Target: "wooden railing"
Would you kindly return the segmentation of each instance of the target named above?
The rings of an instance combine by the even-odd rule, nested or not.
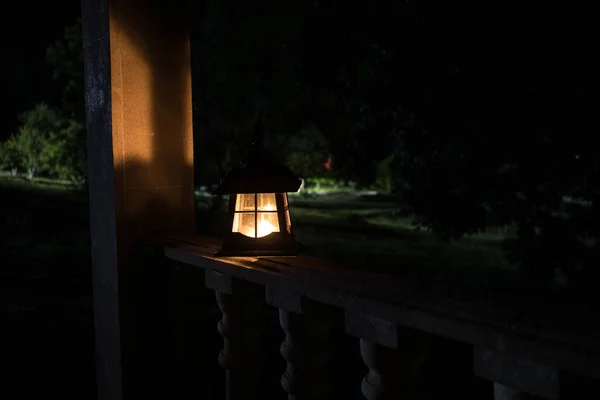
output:
[[[278,308],[280,325],[285,334],[280,350],[287,364],[280,383],[291,399],[307,399],[336,398],[336,383],[331,377],[331,364],[336,338],[333,332],[338,321],[342,322],[345,333],[359,339],[361,357],[367,368],[360,388],[366,400],[424,398],[416,382],[421,369],[431,352],[433,338],[444,337],[472,347],[473,374],[493,383],[495,399],[523,398],[525,393],[547,399],[578,398],[575,388],[586,394],[583,398],[595,398],[589,391],[600,377],[600,341],[598,337],[598,316],[594,309],[573,311],[571,304],[548,304],[548,299],[522,299],[517,297],[455,298],[437,288],[428,288],[407,279],[361,271],[350,271],[338,265],[306,256],[274,259],[240,258],[216,258],[212,255],[219,245],[215,240],[190,235],[166,234],[153,239],[152,244],[164,248],[164,257],[204,271],[206,288],[214,290],[222,316],[217,328],[224,341],[218,362],[226,370],[226,398],[231,400],[261,398],[260,359],[260,338],[264,331],[264,304]],[[575,383],[566,384],[566,376],[576,376]],[[581,382],[593,383],[584,389]],[[462,398],[458,392],[450,397]]]

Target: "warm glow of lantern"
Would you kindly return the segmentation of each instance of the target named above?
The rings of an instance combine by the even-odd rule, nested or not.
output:
[[[277,213],[259,213],[258,222],[257,233],[256,237],[258,238],[263,237],[273,232],[279,231],[277,226],[278,224]],[[263,211],[268,211],[275,212],[276,208],[275,204],[269,203],[260,208]]]
[[[275,231],[275,227],[271,224],[270,223],[265,221],[261,221],[258,225],[257,237],[259,238],[267,235]]]
[[[276,211],[276,207],[275,205],[271,203],[268,203],[259,209],[262,211]]]
[[[235,210],[232,232],[237,232],[249,237],[256,238],[264,237],[274,232],[279,232],[279,223],[275,201],[275,194],[241,194],[237,196]],[[255,232],[255,223],[257,228]]]

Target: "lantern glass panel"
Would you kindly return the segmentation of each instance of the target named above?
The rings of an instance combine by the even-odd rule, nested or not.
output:
[[[255,237],[255,212],[241,212],[239,213],[235,213],[232,228],[232,232],[238,232],[246,236],[251,237]]]
[[[256,195],[253,193],[249,194],[237,194],[236,199],[235,212],[241,211],[245,211],[254,212],[255,210],[255,203]]]
[[[273,232],[279,232],[279,225],[277,212],[273,211],[274,212],[258,212],[257,217],[258,226],[257,233],[257,238],[263,237]]]
[[[237,194],[236,199],[232,228],[232,232],[236,232],[251,238],[258,238],[266,236],[274,232],[280,232],[276,198],[275,193],[253,193],[251,194]]]
[[[277,211],[276,200],[275,193],[258,193],[257,196],[257,211]]]
[[[291,224],[290,213],[289,209],[286,208],[285,211],[286,224],[286,228],[288,233],[291,233]]]

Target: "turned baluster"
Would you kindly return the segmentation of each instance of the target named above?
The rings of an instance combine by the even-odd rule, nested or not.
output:
[[[390,368],[390,354],[392,350],[368,341],[360,339],[360,351],[362,359],[368,369],[367,373],[363,378],[361,385],[361,390],[366,399],[370,400],[392,398],[397,394],[395,390],[397,386],[393,385],[390,386],[386,380],[386,374]]]
[[[282,355],[286,361],[287,365],[281,379],[281,383],[290,400],[315,399],[331,399],[334,386],[332,361],[335,345],[332,330],[336,320],[336,310],[329,306],[312,302],[299,295],[283,291],[279,292],[273,289],[267,289],[267,303],[279,307],[280,324],[285,333],[285,338],[280,348]]]
[[[421,394],[415,383],[428,356],[428,337],[421,333],[401,328],[394,324],[379,318],[353,312],[346,310],[346,333],[360,338],[360,350],[363,361],[369,370],[361,382],[361,391],[366,400],[407,399],[418,399]]]
[[[218,357],[220,365],[226,370],[226,400],[251,399],[263,399],[263,389],[260,375],[264,359],[261,355],[261,347],[260,342],[264,327],[264,288],[212,271],[206,271],[206,285],[215,290],[217,302],[222,314],[222,318],[218,323],[218,331],[223,337],[223,347]]]
[[[475,375],[493,382],[494,400],[524,400],[536,396],[544,399],[559,400],[561,389],[559,379],[559,369],[555,366],[543,364],[531,359],[521,357],[495,349],[478,346],[474,346],[473,353],[473,367]]]
[[[524,400],[528,398],[526,394],[498,383],[494,383],[494,388],[493,386],[494,394],[494,400]]]

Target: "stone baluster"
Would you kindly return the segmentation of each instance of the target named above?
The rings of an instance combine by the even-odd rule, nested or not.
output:
[[[317,399],[327,399],[332,398],[334,389],[333,366],[332,360],[335,347],[335,342],[332,331],[339,313],[332,307],[311,301],[298,294],[282,290],[267,288],[267,303],[279,308],[280,324],[285,333],[285,338],[281,346],[281,353],[287,363],[286,369],[282,375],[281,383],[290,400]]]
[[[494,383],[494,400],[524,400],[535,396],[546,399],[555,400],[560,398],[559,372],[557,367],[539,363],[530,359],[518,357],[507,353],[475,345],[473,352],[474,374]]]
[[[386,376],[392,366],[391,360],[394,355],[391,349],[381,346],[360,338],[360,350],[361,356],[368,370],[361,383],[361,390],[364,396],[369,400],[393,398],[396,394],[396,385],[390,385]]]
[[[493,387],[494,393],[494,400],[524,400],[528,397],[523,393],[503,385],[495,382]]]
[[[218,357],[220,365],[226,370],[226,400],[253,399],[264,399],[264,389],[261,379],[261,375],[264,359],[261,354],[261,339],[264,328],[264,288],[217,272],[206,270],[206,286],[214,290],[219,308],[222,312],[222,318],[218,323],[218,331],[223,337],[223,348]]]
[[[429,349],[428,336],[422,333],[400,327],[388,321],[357,312],[346,310],[345,317],[346,333],[359,338],[361,356],[368,370],[361,384],[361,392],[367,400],[407,399],[417,399],[421,397],[420,389],[415,383],[428,356]]]

